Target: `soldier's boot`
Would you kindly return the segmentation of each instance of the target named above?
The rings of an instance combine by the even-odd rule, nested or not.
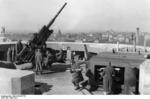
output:
[[[79,83],[74,82],[75,90],[76,90],[80,89]]]
[[[75,85],[75,90],[79,90],[80,88],[78,84],[76,87]]]

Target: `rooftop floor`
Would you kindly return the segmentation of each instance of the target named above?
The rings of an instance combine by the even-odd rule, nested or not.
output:
[[[40,75],[36,75],[35,79],[36,83],[36,84],[40,84],[41,86],[40,88],[43,94],[46,95],[77,95],[92,94],[90,95],[95,94],[101,95],[103,94],[102,89],[99,89],[99,90],[92,93],[87,92],[89,91],[84,90],[80,91],[81,90],[74,90],[74,87],[71,81],[72,81],[71,73],[67,70],[65,71],[57,72],[53,72],[47,73]]]

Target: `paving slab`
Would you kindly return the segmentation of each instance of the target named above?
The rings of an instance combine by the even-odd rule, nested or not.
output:
[[[48,95],[80,95],[84,94],[82,92],[78,90],[74,90],[74,87],[72,83],[71,82],[71,76],[70,72],[66,71],[67,72],[52,73],[48,74],[38,75],[34,78],[36,78],[35,80],[36,82],[45,83],[50,86],[52,87],[48,90],[49,91],[43,92],[43,94]]]
[[[40,88],[42,92],[42,94],[49,95],[90,95],[94,94],[98,95],[102,95],[103,93],[102,89],[100,89],[97,91],[91,92],[93,93],[88,92],[88,90],[74,90],[74,87],[72,83],[72,76],[70,72],[67,68],[68,68],[68,66],[62,65],[55,64],[57,65],[53,66],[53,70],[57,70],[53,72],[54,71],[48,71],[47,69],[45,72],[44,70],[42,75],[36,75],[35,77],[35,81],[40,84],[41,84],[41,87]],[[85,75],[84,73],[83,76]]]

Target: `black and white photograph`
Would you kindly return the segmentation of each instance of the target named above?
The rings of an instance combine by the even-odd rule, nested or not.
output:
[[[124,95],[150,95],[150,0],[0,0],[0,93],[1,99],[18,99],[16,98],[8,98],[9,95],[13,95],[17,97],[25,97],[29,95],[37,96],[38,95],[42,96],[63,95],[100,95],[104,96],[115,95],[119,96]]]

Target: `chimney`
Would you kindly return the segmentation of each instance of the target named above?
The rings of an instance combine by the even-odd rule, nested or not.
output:
[[[146,45],[147,41],[145,33],[144,36],[144,52],[146,53],[147,52]]]
[[[132,33],[132,37],[133,45],[133,51],[137,52],[136,51],[136,37],[134,33]]]
[[[136,44],[139,45],[139,27],[137,27],[136,30],[137,30],[136,37]]]
[[[3,34],[5,34],[5,27],[1,27],[2,31],[0,32]]]
[[[119,41],[117,41],[117,52],[119,52]]]

